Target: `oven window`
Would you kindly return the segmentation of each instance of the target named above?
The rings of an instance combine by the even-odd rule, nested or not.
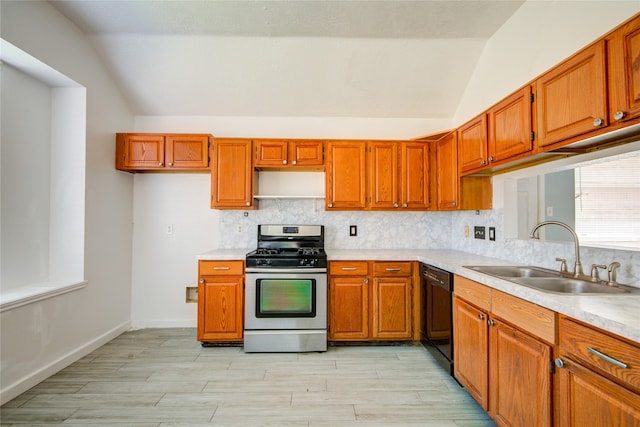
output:
[[[316,281],[313,279],[258,279],[256,282],[256,317],[315,317],[316,308],[315,297]]]

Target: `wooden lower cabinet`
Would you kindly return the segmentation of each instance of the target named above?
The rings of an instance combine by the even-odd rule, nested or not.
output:
[[[241,341],[243,337],[243,303],[244,265],[243,261],[199,261],[198,314],[197,339],[201,342],[222,342]]]
[[[557,424],[564,427],[597,427],[601,426],[634,427],[640,426],[640,345],[631,342],[565,317],[560,318],[560,356],[556,361],[559,385],[556,398]]]
[[[521,427],[538,426],[553,426],[552,399],[553,395],[551,367],[553,352],[552,345],[518,327],[519,323],[545,322],[549,317],[548,310],[516,298],[515,305],[524,309],[510,312],[510,307],[514,305],[510,296],[456,275],[454,285],[455,294],[454,301],[454,376],[499,426]],[[492,312],[493,306],[508,319],[503,319]],[[505,308],[499,307],[507,300],[509,306]],[[555,331],[555,321],[548,326]]]
[[[329,341],[361,341],[412,340],[413,325],[412,288],[412,262],[331,261],[329,265]]]

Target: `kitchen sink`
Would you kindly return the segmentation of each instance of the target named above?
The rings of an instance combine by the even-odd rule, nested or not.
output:
[[[568,277],[555,271],[533,266],[464,266],[468,268],[486,274],[504,279],[514,283],[544,291],[553,293],[568,294],[628,294],[629,291],[620,287],[613,287],[578,278]]]
[[[552,271],[530,266],[465,266],[465,267],[487,274],[503,278],[528,277],[551,277],[558,276],[558,273]]]
[[[520,278],[513,278],[512,281],[526,286],[550,292],[560,293],[583,294],[613,294],[628,293],[630,292],[619,287],[612,287],[592,282],[577,279],[562,277],[522,277]]]

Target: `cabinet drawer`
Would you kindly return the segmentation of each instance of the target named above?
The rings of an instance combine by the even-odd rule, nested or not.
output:
[[[490,311],[491,309],[491,289],[488,287],[463,277],[455,275],[454,278],[454,294],[459,297],[485,310]]]
[[[368,261],[333,261],[329,263],[329,274],[337,276],[359,276],[368,275]]]
[[[374,262],[374,276],[411,276],[411,262]]]
[[[550,310],[532,303],[493,289],[492,294],[491,312],[495,315],[511,323],[515,326],[534,335],[543,340],[551,344],[557,344],[556,329],[556,313]]]
[[[587,326],[578,323],[568,318],[560,317],[560,353],[593,370],[603,373],[635,391],[640,393],[640,346],[628,342]]]
[[[198,272],[199,276],[226,275],[244,275],[244,261],[199,261],[198,267],[199,271]]]

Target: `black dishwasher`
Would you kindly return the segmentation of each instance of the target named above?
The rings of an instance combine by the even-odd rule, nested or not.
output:
[[[453,355],[452,322],[453,284],[452,273],[433,266],[421,263],[420,271],[422,286],[425,291],[424,299],[424,338],[427,342],[427,349],[431,348],[437,350],[430,352],[449,374],[453,376]]]

